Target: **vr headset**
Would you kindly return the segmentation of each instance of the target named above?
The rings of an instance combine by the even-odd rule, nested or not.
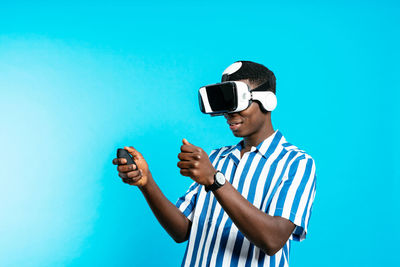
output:
[[[230,65],[223,73],[221,83],[214,84],[201,87],[198,92],[199,102],[201,112],[215,116],[223,115],[223,114],[243,111],[249,107],[253,101],[257,101],[261,104],[260,106],[263,111],[273,111],[277,105],[277,100],[268,81],[251,90],[246,83],[238,81],[227,81],[231,75],[239,70],[243,66],[243,62],[239,61]]]
[[[238,81],[228,81],[201,87],[198,92],[200,109],[204,114],[209,114],[212,116],[218,116],[227,113],[231,113],[243,111],[249,107],[253,101],[258,101],[263,109],[266,111],[272,111],[276,108],[277,100],[275,95],[267,82],[251,90],[246,83]]]

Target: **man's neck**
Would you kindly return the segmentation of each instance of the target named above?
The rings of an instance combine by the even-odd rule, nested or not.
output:
[[[257,146],[263,141],[272,135],[275,131],[273,128],[272,124],[268,124],[263,130],[250,136],[246,137],[243,138],[243,142],[244,146],[241,151],[241,155],[242,157],[244,153],[250,151],[251,147],[255,147]]]

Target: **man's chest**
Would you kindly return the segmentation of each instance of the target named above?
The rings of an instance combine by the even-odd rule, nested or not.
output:
[[[274,161],[273,158],[267,159],[256,153],[245,153],[240,160],[229,157],[219,159],[214,162],[214,167],[218,170],[223,173],[227,181],[245,198],[256,207],[261,210],[266,210],[268,202],[268,196],[270,196],[277,183],[282,180],[283,174],[278,169],[279,161]],[[201,224],[219,224],[225,221],[229,221],[228,215],[224,211],[212,192],[207,192],[201,187],[196,203],[196,206],[194,215],[195,219]]]

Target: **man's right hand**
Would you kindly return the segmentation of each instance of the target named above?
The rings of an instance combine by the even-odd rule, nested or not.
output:
[[[141,187],[146,185],[149,179],[150,173],[147,163],[141,154],[141,153],[132,147],[124,147],[124,149],[128,151],[132,156],[136,164],[137,165],[133,164],[127,165],[127,162],[125,158],[116,158],[112,161],[114,165],[118,165],[117,169],[119,173],[119,175],[122,179],[124,183]]]
[[[189,236],[191,228],[191,221],[172,203],[165,197],[152,177],[147,163],[141,154],[132,147],[124,147],[132,156],[136,164],[129,164],[128,166],[125,158],[115,158],[112,163],[119,166],[117,168],[119,175],[125,183],[138,186],[156,217],[159,222],[174,240],[179,243],[187,240]]]

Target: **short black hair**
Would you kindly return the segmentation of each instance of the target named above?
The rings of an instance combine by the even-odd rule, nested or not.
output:
[[[236,61],[243,63],[239,70],[229,75],[227,75],[223,81],[231,81],[244,80],[248,79],[250,83],[257,87],[262,84],[268,81],[269,84],[273,93],[276,93],[276,78],[273,72],[263,65],[261,64],[250,61]]]

